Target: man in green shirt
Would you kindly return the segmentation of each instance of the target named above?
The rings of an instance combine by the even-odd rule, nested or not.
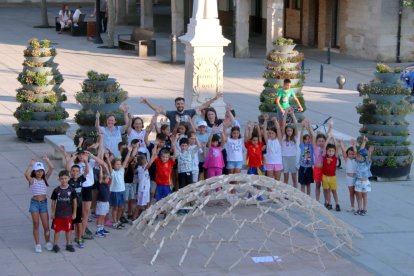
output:
[[[279,89],[277,94],[276,103],[281,113],[282,117],[286,111],[286,110],[290,108],[290,98],[293,97],[293,98],[297,104],[300,112],[303,112],[303,108],[300,102],[296,96],[294,92],[290,87],[291,83],[290,79],[285,79],[284,81],[283,88]]]

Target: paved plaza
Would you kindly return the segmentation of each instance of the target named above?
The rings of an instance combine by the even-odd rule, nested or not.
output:
[[[38,29],[31,27],[40,23],[40,11],[35,6],[0,6],[0,210],[0,275],[38,275],[48,273],[58,273],[62,275],[147,275],[151,273],[158,275],[215,275],[228,273],[219,266],[211,270],[185,263],[180,267],[164,257],[165,263],[159,262],[153,266],[149,265],[150,255],[135,244],[132,237],[124,235],[125,230],[113,230],[110,237],[88,241],[84,249],[79,249],[74,253],[63,252],[58,254],[46,252],[34,254],[31,220],[28,210],[30,194],[23,172],[32,157],[52,153],[52,149],[44,143],[26,143],[17,139],[12,124],[17,122],[12,114],[20,104],[15,101],[16,90],[20,85],[16,78],[22,69],[23,52],[29,39],[35,37],[52,40],[58,50],[56,61],[65,80],[62,85],[69,99],[63,105],[69,113],[70,135],[77,129],[72,117],[80,108],[73,95],[81,89],[80,85],[88,70],[93,70],[113,76],[129,94],[128,104],[132,114],[151,114],[151,110],[138,102],[141,96],[146,97],[151,101],[168,109],[174,108],[172,99],[183,94],[184,80],[184,46],[178,45],[178,63],[174,65],[169,64],[170,55],[169,34],[165,32],[156,32],[157,48],[157,57],[139,58],[131,52],[100,48],[84,37],[73,37],[67,34],[57,34],[54,29]],[[329,259],[326,271],[322,271],[315,258],[315,266],[302,267],[299,259],[296,270],[286,271],[277,267],[244,262],[234,273],[240,275],[302,275],[306,274],[315,275],[414,275],[414,205],[413,200],[414,190],[413,181],[399,182],[372,182],[373,191],[369,195],[369,214],[363,218],[344,211],[334,215],[359,230],[364,237],[354,240],[358,255],[345,250],[338,260]],[[320,123],[330,116],[334,118],[336,130],[356,138],[360,127],[355,106],[362,101],[355,89],[358,83],[372,80],[375,62],[332,53],[332,65],[326,65],[326,53],[316,49],[298,48],[305,52],[307,73],[304,91],[307,108],[305,116],[315,123]],[[231,45],[225,49],[224,66],[224,100],[234,107],[239,121],[255,120],[259,114],[259,95],[262,90],[265,51],[264,38],[251,37],[251,59],[233,59]],[[339,195],[342,209],[350,208],[344,170],[338,170]],[[57,174],[60,169],[60,162],[54,159],[55,169],[50,181],[52,187],[57,186]],[[341,74],[347,77],[344,90],[337,89],[336,77]],[[116,26],[115,34],[130,33],[134,26]],[[59,7],[49,8],[49,23],[54,23],[54,17]],[[319,67],[324,64],[324,83],[319,83]],[[414,114],[410,114],[406,121],[413,122]],[[410,132],[414,133],[414,124],[410,124]]]

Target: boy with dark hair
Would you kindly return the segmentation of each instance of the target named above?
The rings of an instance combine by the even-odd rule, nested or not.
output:
[[[183,188],[188,185],[193,183],[192,170],[193,172],[193,161],[194,155],[199,153],[200,145],[198,140],[195,136],[197,146],[189,150],[189,142],[188,138],[182,138],[179,143],[180,148],[176,154],[176,156],[178,163],[178,175],[179,189]]]
[[[155,178],[156,186],[155,199],[158,201],[165,197],[167,197],[171,192],[170,184],[173,165],[175,164],[175,156],[170,157],[170,152],[164,149],[160,151],[159,150],[160,148],[157,144],[157,152],[159,151],[159,154],[156,158],[154,162],[156,166]],[[173,147],[173,151],[174,149],[176,147]],[[175,145],[175,140],[174,143]]]
[[[332,192],[336,205],[336,211],[341,211],[338,199],[337,191],[336,170],[337,159],[336,152],[336,141],[333,135],[329,135],[326,141],[327,145],[324,151],[323,157],[322,176],[322,182],[325,200],[325,205],[328,210],[332,209],[331,199],[330,195]],[[328,142],[332,139],[333,144]]]
[[[77,204],[77,200],[76,191],[70,187],[68,183],[70,178],[68,170],[61,170],[58,176],[60,183],[58,187],[53,190],[51,197],[51,208],[52,228],[55,232],[54,236],[54,240],[53,251],[57,253],[60,249],[57,243],[59,238],[60,231],[64,231],[66,239],[66,250],[70,252],[76,251],[70,242],[70,236],[72,228],[72,220],[76,218]]]
[[[303,111],[303,108],[300,102],[296,96],[295,93],[291,87],[291,83],[290,79],[285,79],[283,85],[283,87],[278,90],[277,94],[276,103],[278,107],[278,119],[284,118],[283,117],[284,113],[291,107],[290,104],[290,98],[293,98],[301,112]]]

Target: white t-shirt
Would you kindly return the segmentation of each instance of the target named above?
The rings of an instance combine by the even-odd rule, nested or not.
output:
[[[82,187],[89,187],[93,186],[94,182],[94,175],[93,168],[95,167],[96,163],[97,162],[93,159],[90,159],[89,162],[89,170],[87,175],[85,176],[86,180],[86,181],[82,183]],[[77,164],[80,168],[80,173],[83,174],[85,170],[85,166],[86,166],[84,162],[81,162]]]
[[[199,169],[199,155],[204,151],[200,148],[197,153],[193,155],[193,159],[192,160],[193,162],[192,167],[193,165],[192,171],[198,171]],[[191,145],[188,150],[191,152],[192,152],[196,149],[197,145]]]
[[[273,139],[275,140],[268,139],[266,146],[266,164],[271,164],[273,165],[278,164],[276,165],[282,164],[282,153],[281,146],[278,139]]]
[[[200,144],[204,143],[208,144],[209,136],[209,134],[207,132],[203,134],[200,134],[198,131],[197,133],[197,139],[198,139]],[[200,152],[199,150],[198,159],[199,162],[204,162],[205,160],[205,159],[202,155],[202,148]]]
[[[234,120],[231,126],[231,127],[230,127],[226,129],[226,133],[227,137],[231,137],[231,128],[233,127],[237,127],[236,126],[240,128],[241,127],[239,122],[236,120]]]
[[[118,170],[112,170],[111,176],[112,178],[112,183],[110,186],[110,191],[113,192],[124,192],[125,190],[124,174],[125,172],[124,168],[122,168]]]
[[[78,22],[79,18],[79,16],[83,13],[79,10],[81,9],[76,9],[73,15],[73,20],[74,22]]]
[[[145,170],[144,167],[140,166],[137,167],[138,181],[138,193],[141,192],[149,192],[150,190],[150,178],[148,170]]]
[[[285,135],[282,140],[282,156],[297,156],[298,147],[297,144],[292,141],[287,141]]]
[[[128,135],[128,145],[131,145],[132,140],[136,139],[139,141],[140,147],[138,150],[140,152],[146,153],[145,138],[146,133],[145,129],[144,129],[139,132],[138,133],[135,129],[131,129],[130,133]]]
[[[238,161],[243,161],[243,139],[236,139],[228,138],[225,146],[227,154],[227,161],[235,161],[240,162]]]
[[[59,17],[61,17],[63,21],[66,21],[70,19],[71,13],[70,11],[63,13],[63,12],[61,9],[59,12]]]
[[[346,173],[355,173],[356,171],[357,164],[355,160],[353,159],[346,159],[345,167],[346,171]]]

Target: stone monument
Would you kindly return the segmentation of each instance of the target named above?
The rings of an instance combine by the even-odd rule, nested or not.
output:
[[[195,107],[214,97],[223,91],[223,55],[224,57],[223,47],[228,45],[231,41],[223,37],[221,28],[218,17],[217,1],[201,0],[195,0],[193,6],[193,14],[189,24],[187,33],[179,38],[186,46],[185,55],[185,77],[184,96],[186,100],[187,107]],[[211,105],[216,109],[219,118],[224,118],[225,110],[225,104],[222,97],[220,98]]]

